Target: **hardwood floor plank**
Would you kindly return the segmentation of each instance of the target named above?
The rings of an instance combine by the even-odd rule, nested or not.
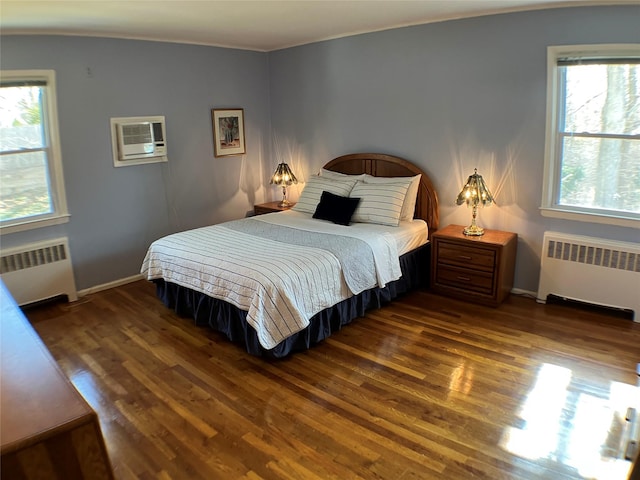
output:
[[[514,296],[497,308],[483,307],[422,291],[414,292],[355,321],[315,348],[279,361],[251,356],[216,332],[175,315],[157,300],[152,283],[140,281],[88,296],[73,304],[56,303],[28,310],[26,314],[66,374],[98,414],[117,479],[235,479],[258,480],[309,479],[388,479],[392,480],[485,479],[624,480],[630,464],[619,458],[627,407],[640,405],[635,367],[640,360],[640,325],[606,313],[538,303]]]

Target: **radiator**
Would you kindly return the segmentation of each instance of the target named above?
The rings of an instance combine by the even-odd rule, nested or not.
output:
[[[67,238],[61,238],[53,240],[29,244],[0,251],[0,275],[7,288],[20,306],[62,295],[66,295],[69,301],[77,301],[77,296]]]
[[[548,231],[544,234],[539,285],[537,297],[538,301],[544,303],[550,294],[569,299],[602,306],[634,311],[634,321],[640,322],[640,244],[634,243],[612,241],[598,238],[566,234]]]

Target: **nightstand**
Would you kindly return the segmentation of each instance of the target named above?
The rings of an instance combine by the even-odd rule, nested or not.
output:
[[[432,260],[431,287],[435,292],[492,306],[498,306],[509,294],[513,286],[517,244],[517,234],[509,232],[485,229],[485,234],[481,236],[467,236],[463,234],[464,226],[450,225],[432,234]]]
[[[254,206],[254,215],[260,215],[268,213],[279,212],[284,211],[289,209],[295,205],[293,202],[290,206],[284,207],[280,207],[279,204],[282,201],[276,201],[255,205]]]

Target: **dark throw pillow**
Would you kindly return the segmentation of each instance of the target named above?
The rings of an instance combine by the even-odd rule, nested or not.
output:
[[[343,197],[327,191],[323,191],[321,197],[314,214],[313,218],[331,221],[333,223],[347,226],[350,225],[351,218],[359,204],[360,198]]]

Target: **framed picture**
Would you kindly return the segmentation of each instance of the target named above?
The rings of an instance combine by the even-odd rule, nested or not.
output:
[[[211,109],[214,144],[214,156],[219,157],[246,154],[244,128],[244,120],[243,109]]]

